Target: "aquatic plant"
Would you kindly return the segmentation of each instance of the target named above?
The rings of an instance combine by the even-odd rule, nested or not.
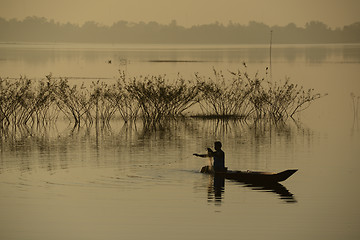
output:
[[[89,121],[92,122],[93,120],[97,121],[101,120],[104,123],[108,123],[117,110],[116,105],[112,102],[107,100],[113,95],[112,89],[105,83],[99,80],[91,83],[90,87],[91,91],[90,92],[90,97],[89,101],[91,102],[92,111],[89,111],[87,116],[89,117]],[[95,115],[94,112],[93,114],[94,110],[93,108],[95,108]]]
[[[254,79],[253,77],[252,79],[246,71],[245,73],[243,73],[244,77],[248,82],[250,86],[249,95],[248,94],[248,99],[250,107],[248,112],[246,113],[245,118],[247,119],[251,117],[257,120],[261,119],[266,117],[266,100],[267,98],[263,85],[264,78],[259,78],[258,73],[259,72],[255,73]]]
[[[109,85],[103,82],[98,81],[96,82],[92,82],[90,95],[90,99],[93,103],[93,108],[91,112],[93,116],[91,117],[97,121],[101,119],[103,123],[108,123],[115,115],[117,111],[125,122],[128,122],[130,119],[134,120],[137,118],[139,111],[139,105],[136,100],[125,88],[126,84],[126,80],[124,72],[120,72],[120,77],[115,84]]]
[[[179,77],[171,83],[164,74],[157,76],[147,76],[138,78],[134,78],[130,81],[124,83],[124,87],[129,94],[131,98],[136,99],[141,111],[140,112],[141,116],[145,122],[156,122],[164,119],[177,117],[183,114],[189,108],[196,103],[195,99],[198,94],[198,89],[197,85],[186,82],[183,78]]]
[[[312,102],[324,96],[314,92],[314,89],[307,89],[292,83],[287,78],[283,83],[262,78],[257,73],[251,77],[246,71],[246,63],[244,71],[228,71],[226,76],[222,71],[213,70],[214,76],[206,78],[195,73],[195,81],[186,80],[179,75],[175,80],[170,79],[165,75],[127,78],[126,74],[122,71],[116,83],[110,85],[100,80],[93,82],[88,86],[72,84],[66,78],[54,79],[50,74],[44,80],[31,80],[25,77],[17,79],[0,79],[0,126],[28,124],[47,124],[52,121],[56,121],[61,114],[78,126],[82,123],[89,124],[100,121],[104,124],[108,124],[110,120],[118,116],[126,122],[140,118],[149,125],[189,115],[206,118],[237,119],[250,120],[271,119],[276,121],[285,120],[308,108]],[[358,103],[353,95],[354,114],[356,115]]]
[[[117,109],[122,119],[126,122],[130,120],[135,120],[138,116],[140,110],[140,106],[137,100],[134,95],[130,94],[126,88],[127,88],[128,84],[126,77],[126,75],[124,71],[119,71],[120,75],[116,83],[112,86],[112,90],[107,95],[107,100],[111,102]]]
[[[56,88],[56,83],[50,80],[46,81],[41,81],[37,82],[37,85],[33,86],[26,91],[26,95],[24,95],[23,101],[28,103],[24,105],[22,109],[25,114],[21,115],[25,118],[20,122],[27,123],[31,118],[34,123],[40,124],[45,124],[51,121],[55,121],[58,115],[56,111],[51,111],[54,110],[53,106],[55,102],[55,95],[54,95]]]
[[[30,81],[26,80],[21,77],[18,81],[11,81],[7,79],[0,78],[0,120],[1,126],[6,125],[12,123],[14,118],[16,123],[16,111],[20,106],[22,102],[23,96],[28,87],[29,89]]]
[[[309,107],[313,101],[327,95],[328,94],[324,94],[314,93],[314,89],[309,89],[305,90],[304,87],[293,84],[289,82],[291,81],[287,78],[284,83],[278,82],[267,81],[259,86],[256,91],[252,92],[252,97],[251,95],[250,100],[254,105],[256,109],[260,108],[260,110],[257,110],[256,119],[268,117],[276,121],[285,120],[290,117],[291,119],[297,113],[303,111]]]
[[[311,103],[315,100],[328,95],[326,92],[326,94],[314,93],[314,89],[312,89],[304,90],[302,86],[301,89],[298,91],[296,91],[296,98],[293,98],[297,101],[293,101],[296,103],[291,105],[290,105],[289,109],[291,109],[290,113],[290,117],[293,117],[293,115],[299,112],[303,111],[309,107],[310,107]]]
[[[90,111],[94,103],[91,98],[91,96],[86,88],[85,89],[84,82],[78,89],[77,85],[70,86],[67,79],[63,79],[61,78],[57,84],[56,95],[56,99],[57,105],[61,112],[63,112],[68,119],[71,120],[73,119],[76,125],[80,125],[82,119],[86,122],[91,121],[91,115]]]
[[[26,124],[30,121],[33,123],[40,123],[44,124],[49,120],[57,118],[55,113],[49,113],[54,102],[54,86],[52,82],[48,81],[47,82],[43,81],[38,82],[29,80],[25,77],[20,77],[20,79],[14,80],[0,78],[0,125],[9,124]]]
[[[203,113],[203,117],[228,118],[239,118],[247,120],[252,119],[256,121],[261,119],[268,118],[276,121],[285,120],[290,117],[293,118],[294,114],[302,111],[308,108],[313,101],[326,95],[322,95],[318,93],[314,93],[314,89],[306,90],[301,86],[291,83],[288,77],[282,85],[280,81],[274,81],[266,79],[266,77],[260,77],[257,71],[254,76],[250,76],[247,72],[247,67],[244,62],[245,71],[238,70],[237,72],[229,71],[230,77],[226,78],[222,71],[216,71],[214,68],[214,74],[215,78],[208,78],[207,80],[203,77],[196,76],[200,91],[199,105]]]
[[[234,76],[230,81],[225,78],[222,71],[217,71],[213,69],[215,79],[211,78],[205,79],[206,78],[195,74],[197,80],[197,84],[200,91],[200,95],[198,99],[198,103],[204,116],[202,117],[216,117],[220,118],[243,117],[247,114],[248,100],[249,95],[252,90],[250,85],[243,80],[240,72],[234,73],[230,73]]]

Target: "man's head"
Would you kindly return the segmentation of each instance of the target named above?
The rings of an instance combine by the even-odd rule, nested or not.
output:
[[[220,150],[222,146],[222,145],[220,141],[216,141],[214,144],[215,150]]]

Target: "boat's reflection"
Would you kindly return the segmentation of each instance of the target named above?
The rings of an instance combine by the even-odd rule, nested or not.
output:
[[[255,191],[271,192],[275,194],[282,200],[286,203],[295,203],[297,202],[294,196],[286,187],[279,183],[272,183],[268,184],[264,183],[252,183],[244,182],[233,180],[226,180],[230,182],[236,183],[243,187],[249,188]],[[213,202],[217,205],[221,205],[223,199],[223,195],[225,191],[225,178],[221,176],[213,176],[209,175],[208,196],[208,202]]]

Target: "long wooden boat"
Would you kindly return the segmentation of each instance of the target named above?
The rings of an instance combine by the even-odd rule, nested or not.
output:
[[[287,170],[277,173],[266,172],[254,171],[235,171],[227,170],[220,172],[214,172],[212,168],[209,166],[203,166],[200,172],[215,175],[213,176],[223,177],[227,179],[235,180],[243,182],[250,182],[270,183],[268,184],[275,183],[284,181],[287,179],[297,171],[297,169],[291,169]]]

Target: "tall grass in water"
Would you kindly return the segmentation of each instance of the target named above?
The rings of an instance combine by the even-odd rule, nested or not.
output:
[[[140,109],[140,115],[146,123],[151,123],[165,120],[183,115],[184,112],[196,103],[195,99],[199,93],[198,86],[179,77],[171,83],[165,76],[152,76],[140,77],[139,79],[135,78],[128,82],[124,81],[124,86],[130,97],[130,99],[135,99]]]
[[[229,80],[225,78],[223,72],[214,70],[213,68],[214,78],[206,78],[197,74],[195,74],[197,80],[197,84],[200,92],[198,100],[198,103],[201,109],[203,117],[218,118],[232,118],[245,117],[248,110],[249,100],[248,102],[248,97],[252,90],[251,85],[243,80],[240,72],[236,73],[232,73],[233,77]]]
[[[56,96],[57,103],[57,107],[62,111],[69,120],[73,119],[76,125],[80,125],[82,120],[86,122],[91,122],[91,110],[94,105],[94,101],[92,101],[91,96],[88,90],[83,84],[79,87],[76,85],[70,86],[67,79],[60,79],[57,85]]]
[[[240,118],[248,120],[251,119],[256,121],[262,119],[271,119],[276,121],[285,120],[290,117],[292,118],[295,114],[308,108],[313,101],[325,95],[314,93],[314,89],[305,90],[303,87],[290,83],[290,79],[286,78],[284,83],[271,81],[263,77],[261,78],[257,72],[253,77],[249,75],[246,70],[246,64],[244,64],[246,71],[228,72],[229,76],[225,77],[222,71],[216,71],[214,68],[214,78],[206,78],[196,75],[197,82],[200,91],[199,104],[201,108],[203,117],[227,118]]]
[[[31,123],[40,123],[44,124],[52,119],[56,119],[57,115],[56,112],[51,111],[55,103],[55,94],[56,86],[51,82],[39,81],[41,82],[34,83],[25,77],[22,77],[15,81],[0,78],[0,126],[12,124],[17,125]]]
[[[93,82],[87,87],[83,84],[79,85],[71,85],[67,79],[54,79],[49,76],[44,80],[36,81],[23,78],[12,80],[0,78],[0,127],[25,124],[46,124],[59,118],[61,114],[78,126],[83,123],[91,124],[95,121],[105,123],[118,116],[126,122],[140,118],[147,124],[152,124],[187,115],[197,107],[201,112],[192,112],[192,114],[206,118],[210,117],[226,119],[233,118],[240,118],[250,121],[256,121],[261,119],[284,120],[305,109],[315,100],[323,96],[315,93],[313,89],[306,90],[302,87],[290,83],[288,78],[284,83],[269,81],[265,78],[261,78],[258,73],[251,77],[246,71],[227,72],[228,76],[214,69],[214,76],[207,78],[195,73],[195,81],[188,81],[179,76],[174,80],[169,79],[164,75],[155,76],[135,77],[130,79],[122,72],[116,83],[111,85],[100,81]]]
[[[267,81],[266,86],[258,90],[261,97],[263,101],[263,112],[268,115],[273,119],[277,121],[286,119],[290,117],[293,118],[294,114],[303,111],[308,108],[313,101],[327,95],[327,94],[322,95],[318,93],[314,93],[314,89],[309,89],[305,90],[304,87],[293,84],[289,82],[291,81],[287,78],[284,83]]]
[[[132,94],[127,90],[129,83],[127,82],[126,75],[124,72],[120,72],[120,76],[117,82],[111,88],[106,96],[106,99],[110,102],[111,102],[113,106],[115,106],[122,119],[126,122],[130,120],[136,120],[139,114],[140,108],[140,106],[134,95]]]

